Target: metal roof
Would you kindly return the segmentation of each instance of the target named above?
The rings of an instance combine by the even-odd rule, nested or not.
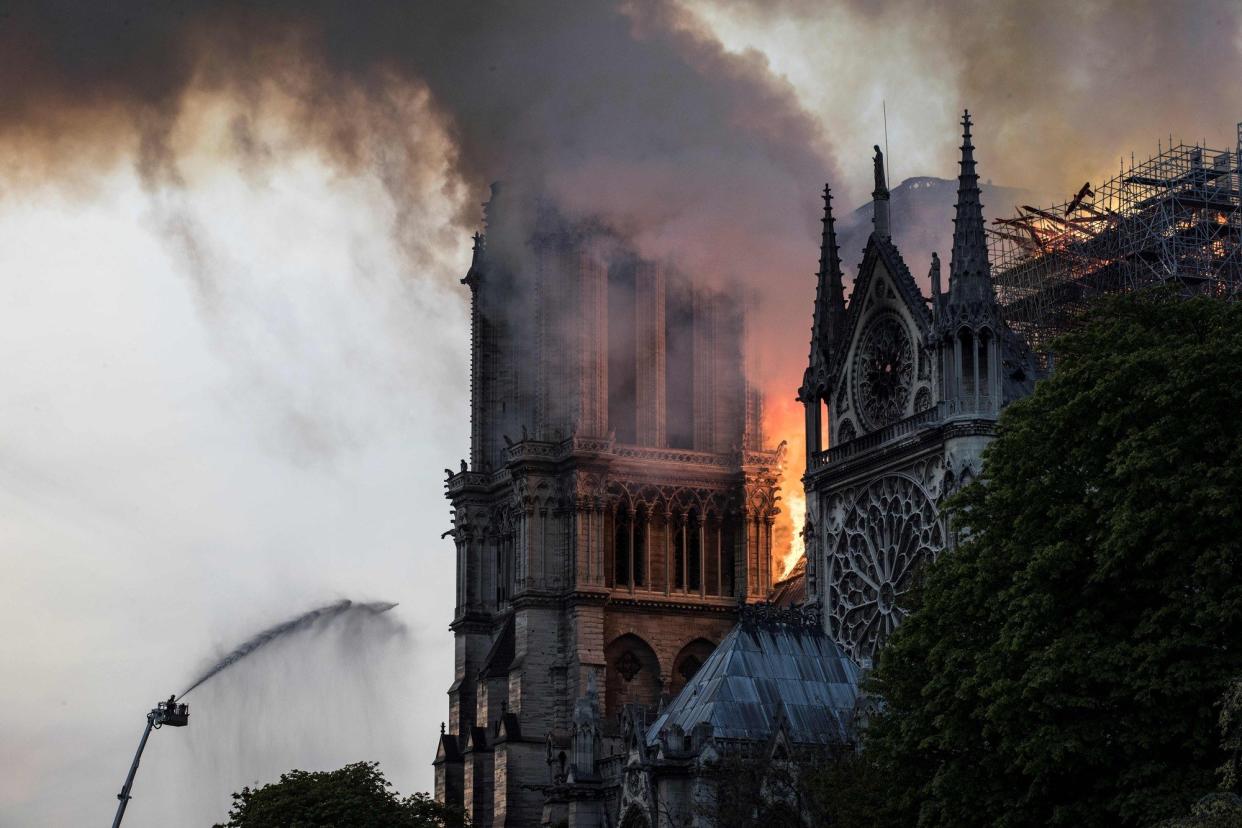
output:
[[[772,735],[779,717],[785,717],[789,737],[793,743],[826,744],[846,740],[858,692],[858,668],[821,629],[785,623],[741,623],[734,627],[680,693],[648,729],[645,737],[649,746],[658,743],[661,732],[677,726],[687,734],[699,723],[710,723],[714,737],[722,739],[766,740]]]

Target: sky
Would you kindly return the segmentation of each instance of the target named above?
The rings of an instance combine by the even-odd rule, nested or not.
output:
[[[206,825],[225,817],[231,792],[294,767],[323,769],[374,758],[402,792],[426,789],[452,671],[453,558],[442,472],[467,454],[468,296],[461,285],[487,184],[500,177],[552,195],[572,215],[603,217],[648,255],[670,258],[699,278],[753,288],[754,359],[764,367],[772,443],[801,418],[790,402],[804,364],[818,248],[819,190],[830,180],[842,210],[864,203],[871,186],[870,146],[887,138],[891,178],[955,175],[960,109],[971,107],[981,176],[1009,186],[1068,194],[1170,135],[1229,147],[1241,114],[1224,105],[1239,75],[1239,8],[1227,3],[950,3],[935,5],[722,0],[476,6],[330,3],[172,3],[146,11],[65,1],[16,5],[0,22],[0,75],[12,91],[0,105],[0,623],[0,825],[80,825],[108,818],[149,708],[254,632],[338,599],[397,602],[391,613],[320,627],[265,649],[193,692],[190,727],[158,731],[149,743],[126,825]]]

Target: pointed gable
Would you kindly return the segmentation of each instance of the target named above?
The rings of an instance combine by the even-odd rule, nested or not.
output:
[[[887,276],[899,299],[909,311],[922,335],[931,330],[932,318],[927,301],[896,246],[890,240],[872,235],[863,251],[863,258],[851,293],[845,329],[847,339],[853,339],[860,320],[870,308],[866,302],[875,279]],[[883,271],[882,275],[876,276],[879,268]],[[847,349],[842,349],[843,356]]]
[[[927,349],[934,319],[927,302],[897,248],[888,237],[873,232],[868,240],[849,301],[843,341],[837,352],[832,369],[833,384],[829,419],[830,445],[837,445],[887,423],[872,423],[860,416],[857,382],[852,374],[859,373],[858,355],[869,330],[876,321],[885,316],[900,319],[909,346],[903,349],[903,375],[908,377],[908,389],[900,403],[901,411],[894,419],[910,416],[931,406],[935,398],[931,372],[931,356]]]
[[[442,730],[437,746],[436,757],[432,765],[440,765],[446,762],[453,763],[462,761],[462,751],[458,735],[444,732]]]

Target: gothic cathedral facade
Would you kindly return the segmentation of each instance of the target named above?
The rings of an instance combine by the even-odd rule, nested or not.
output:
[[[476,235],[473,262],[464,280],[471,295],[471,410],[469,459],[446,477],[456,555],[455,673],[435,763],[437,800],[462,805],[475,826],[526,826],[540,823],[553,746],[567,743],[576,703],[592,685],[601,688],[606,729],[628,705],[654,709],[677,692],[735,624],[739,603],[766,599],[771,588],[778,454],[764,448],[759,397],[746,382],[742,351],[744,324],[740,304],[727,294],[705,292],[660,263],[641,260],[603,228],[563,221],[547,204],[535,206],[494,190],[485,210],[486,235]]]
[[[948,495],[979,476],[983,448],[992,438],[998,413],[1005,404],[1031,392],[1037,371],[1030,351],[1005,325],[993,292],[969,115],[965,114],[948,290],[942,292],[939,258],[933,253],[929,277],[931,297],[925,298],[891,239],[888,192],[881,151],[876,146],[873,227],[847,303],[828,188],[824,188],[825,212],[809,361],[798,396],[806,411],[807,595],[821,603],[827,632],[864,669],[906,613],[904,598],[920,565],[935,558],[953,542],[941,508]]]

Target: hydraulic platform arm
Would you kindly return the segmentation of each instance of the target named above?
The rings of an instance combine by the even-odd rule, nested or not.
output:
[[[169,701],[160,703],[147,714],[145,727],[132,763],[121,791],[116,797],[119,801],[112,828],[119,828],[131,796],[132,787],[138,770],[142,755],[152,730],[157,729],[166,724],[178,727],[188,725],[188,704],[177,704],[171,696]]]

